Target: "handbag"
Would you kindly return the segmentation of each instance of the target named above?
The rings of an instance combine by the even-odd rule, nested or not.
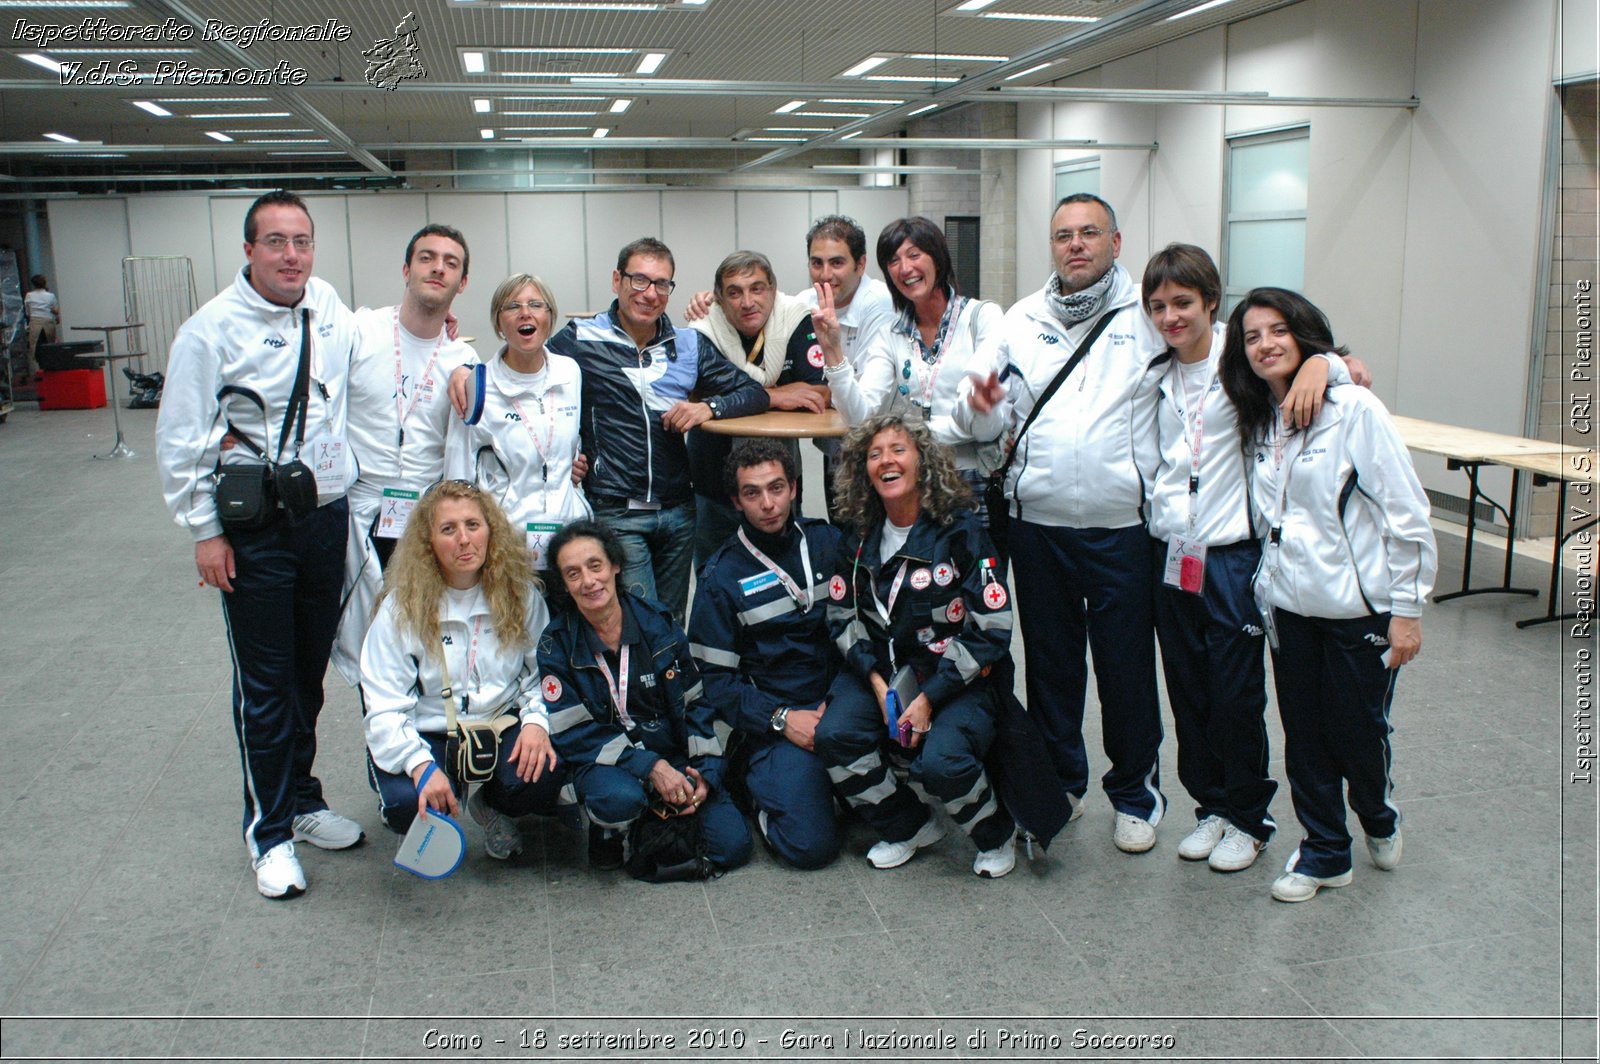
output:
[[[309,310],[302,310],[302,338],[298,369],[280,435],[276,461],[269,460],[265,450],[229,421],[227,432],[263,461],[259,464],[231,464],[224,469],[219,455],[215,496],[219,519],[227,533],[261,531],[276,521],[280,508],[296,519],[316,509],[317,492],[313,472],[297,458],[286,463],[281,461],[285,442],[293,426],[296,455],[303,441],[308,402],[310,341],[309,336]],[[258,392],[244,386],[227,385],[218,391],[218,403],[232,393],[253,402],[262,412],[264,427],[267,423],[265,402]]]
[[[628,835],[628,854],[623,867],[632,878],[655,883],[706,880],[721,875],[705,854],[701,813],[678,815],[668,807],[652,805],[651,809],[635,821]]]
[[[463,785],[483,785],[494,778],[499,759],[500,742],[504,732],[519,721],[518,715],[498,712],[488,720],[463,721],[458,718],[445,652],[441,649],[442,697],[446,710],[446,763],[453,776]]]
[[[1124,308],[1118,308],[1102,316],[1041,394],[1006,451],[1004,460],[995,471],[988,476],[983,491],[991,538],[1001,558],[1009,558],[1009,528],[1011,516],[1005,493],[1005,483],[1022,438],[1031,426],[1041,410],[1082,360],[1109,324]]]

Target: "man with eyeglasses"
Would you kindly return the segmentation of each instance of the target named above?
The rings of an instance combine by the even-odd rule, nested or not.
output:
[[[184,322],[173,342],[157,430],[157,458],[167,504],[178,524],[191,532],[200,584],[219,589],[233,667],[233,714],[244,778],[243,834],[261,895],[284,899],[303,893],[307,882],[294,848],[298,840],[326,849],[348,849],[364,838],[360,824],[329,809],[312,770],[325,673],[338,619],[348,519],[346,491],[356,471],[347,446],[347,384],[355,330],[352,316],[329,284],[311,276],[315,246],[312,220],[302,198],[282,189],[260,196],[247,211],[244,229],[246,263],[233,283]],[[282,503],[267,509],[261,527],[225,533],[216,497],[218,471],[243,478],[263,466],[286,470],[298,484],[314,478],[292,512]],[[239,444],[223,451],[225,433]]]
[[[455,297],[467,287],[470,256],[463,234],[448,225],[428,224],[409,241],[402,268],[404,291],[401,304],[355,312],[358,341],[350,364],[348,434],[360,474],[349,491],[350,523],[339,631],[332,661],[351,686],[359,688],[361,645],[367,632],[389,559],[420,496],[444,475],[446,434],[451,413],[447,390],[454,369],[477,362],[472,347],[448,335],[446,324]]]
[[[770,259],[756,251],[736,251],[722,261],[714,274],[714,303],[705,317],[694,323],[694,328],[710,338],[721,354],[765,388],[771,409],[825,412],[830,394],[823,380],[823,350],[816,337],[809,306],[778,291]],[[723,487],[723,465],[738,439],[695,430],[687,438],[697,509],[694,560],[697,572],[737,528],[738,518]],[[785,445],[799,469],[798,441],[790,440]]]
[[[769,408],[767,394],[755,380],[735,368],[703,333],[674,326],[664,312],[675,284],[672,252],[659,240],[643,237],[622,248],[611,281],[616,298],[607,312],[570,322],[548,342],[547,350],[574,358],[582,369],[582,451],[591,459],[585,490],[597,516],[620,534],[628,556],[622,579],[631,591],[669,606],[681,625],[686,612],[696,510],[683,434],[709,419],[759,414]]]
[[[1056,769],[1078,817],[1089,779],[1082,729],[1087,680],[1085,649],[1092,655],[1109,769],[1101,781],[1114,809],[1113,844],[1126,853],[1151,850],[1166,802],[1159,788],[1158,760],[1162,734],[1156,683],[1153,580],[1141,469],[1155,469],[1155,393],[1166,362],[1166,345],[1141,311],[1139,287],[1118,263],[1120,236],[1112,207],[1097,196],[1081,192],[1058,202],[1051,223],[1052,272],[1043,290],[1018,302],[1007,314],[995,374],[963,379],[956,417],[975,438],[1013,441],[1049,384],[1104,322],[1104,327],[1016,445],[1016,458],[1007,478],[1011,559],[1026,657],[1028,706],[1046,734]]]

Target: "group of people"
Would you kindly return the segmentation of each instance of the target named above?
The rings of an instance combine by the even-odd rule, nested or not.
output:
[[[679,327],[664,314],[676,282],[670,249],[645,237],[618,254],[609,310],[562,326],[551,287],[530,273],[507,277],[490,299],[499,352],[483,362],[452,333],[451,303],[468,285],[467,239],[449,226],[427,225],[407,245],[398,306],[350,312],[312,271],[315,232],[305,203],[280,190],[250,206],[240,276],[179,330],[157,433],[167,504],[193,536],[200,584],[220,589],[235,672],[234,715],[244,773],[244,837],[263,895],[290,898],[307,887],[294,843],[344,850],[363,840],[360,824],[327,808],[312,766],[329,654],[362,697],[371,781],[386,826],[404,832],[419,814],[467,811],[502,860],[522,847],[515,817],[582,812],[594,867],[622,867],[642,818],[692,817],[706,869],[721,872],[747,861],[756,837],[789,865],[820,868],[840,853],[839,801],[880,837],[866,857],[878,869],[901,866],[955,823],[974,841],[976,875],[1002,877],[1014,867],[1021,812],[997,731],[1013,696],[1011,570],[1027,658],[1026,713],[1050,759],[1042,789],[1076,820],[1090,780],[1082,727],[1090,656],[1100,697],[1114,844],[1130,854],[1151,850],[1167,803],[1160,789],[1157,636],[1195,824],[1176,852],[1225,872],[1249,868],[1272,835],[1263,640],[1272,648],[1291,793],[1305,835],[1271,893],[1292,902],[1352,879],[1345,785],[1378,868],[1397,865],[1402,841],[1389,783],[1389,710],[1396,671],[1420,649],[1419,614],[1436,566],[1426,501],[1388,416],[1316,307],[1285,289],[1252,290],[1220,324],[1221,280],[1204,250],[1173,244],[1153,257],[1138,285],[1117,262],[1121,240],[1111,206],[1091,194],[1064,198],[1052,214],[1052,270],[1044,289],[1007,310],[959,293],[943,233],[925,217],[891,222],[875,248],[886,285],[866,275],[866,234],[850,219],[830,215],[806,234],[812,288],[784,295],[765,255],[735,251]],[[821,412],[834,406],[852,430],[823,449],[828,520],[800,515],[799,454],[793,442],[706,434],[704,422],[780,409]],[[241,522],[227,484],[261,472],[277,497],[263,521]],[[487,757],[469,787],[463,745]],[[315,483],[297,505],[294,479]]]

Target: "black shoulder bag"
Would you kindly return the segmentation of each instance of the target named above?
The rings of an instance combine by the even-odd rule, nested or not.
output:
[[[314,473],[297,457],[303,441],[308,404],[310,343],[309,336],[309,310],[302,308],[302,338],[298,370],[281,431],[276,463],[268,459],[265,451],[229,422],[227,431],[263,461],[259,464],[221,466],[220,458],[215,496],[219,519],[228,533],[260,531],[275,522],[280,505],[292,517],[303,516],[316,508],[317,494]],[[217,398],[236,393],[255,403],[262,411],[265,425],[266,407],[260,395],[251,389],[231,385],[222,387]],[[294,434],[296,458],[286,463],[280,460],[292,426]]]
[[[989,524],[990,535],[1001,558],[1009,558],[1009,526],[1011,515],[1004,489],[1006,480],[1022,439],[1042,409],[1082,360],[1112,320],[1124,308],[1117,308],[1103,315],[1041,394],[1013,440],[1004,460],[996,471],[989,476],[984,488],[984,498]]]

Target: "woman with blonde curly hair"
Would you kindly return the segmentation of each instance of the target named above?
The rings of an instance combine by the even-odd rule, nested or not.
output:
[[[549,720],[539,691],[535,644],[549,617],[523,538],[514,532],[502,511],[484,491],[464,481],[450,480],[429,489],[413,512],[387,571],[379,609],[362,648],[361,669],[370,783],[379,796],[380,813],[388,827],[403,834],[417,815],[431,809],[458,815],[465,784],[456,779],[448,756],[447,690],[458,721],[477,722],[515,715],[518,719],[502,732],[494,777],[472,792],[466,803],[472,818],[485,829],[488,855],[503,860],[522,849],[515,818],[535,812],[554,813],[562,776],[549,737]]]
[[[993,789],[983,763],[996,734],[996,719],[1009,686],[1011,612],[1001,563],[977,515],[948,447],[935,441],[923,420],[913,413],[870,417],[846,438],[835,483],[840,507],[854,527],[843,537],[829,592],[828,625],[847,662],[829,692],[827,708],[815,732],[815,747],[839,792],[882,838],[866,855],[875,868],[893,869],[942,837],[945,829],[907,785],[894,779],[879,750],[887,729],[911,758],[910,777],[938,800],[979,849],[972,870],[981,877],[998,878],[1015,867],[1015,824]]]

